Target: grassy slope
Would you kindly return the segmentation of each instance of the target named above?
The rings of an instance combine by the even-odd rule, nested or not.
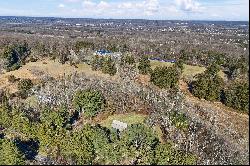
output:
[[[61,77],[65,75],[69,75],[75,73],[75,72],[79,73],[83,73],[87,75],[88,76],[97,76],[102,78],[103,79],[113,79],[111,80],[118,79],[117,75],[112,77],[107,74],[104,74],[100,71],[93,71],[91,70],[91,66],[86,64],[81,64],[77,65],[78,69],[68,64],[61,65],[56,59],[55,63],[53,60],[44,60],[42,61],[32,62],[28,63],[17,70],[4,73],[4,74],[0,75],[0,89],[2,88],[6,88],[10,90],[13,93],[17,91],[17,87],[15,82],[15,84],[11,83],[8,82],[7,78],[9,75],[13,75],[18,78],[25,79],[23,78],[28,78],[34,81],[39,80],[42,76],[43,78],[43,74],[46,74],[55,78]]]
[[[207,69],[204,67],[196,66],[188,65],[184,64],[183,77],[186,78],[190,79],[196,75],[204,72]],[[168,66],[168,67],[173,65],[173,63],[167,62],[163,62],[152,60],[150,61],[152,69],[156,68],[158,66]],[[226,77],[226,76],[224,72],[222,71],[221,71],[218,73],[225,81]]]
[[[74,67],[67,64],[62,65],[56,61],[48,60],[41,61],[28,63],[18,70],[10,72],[0,75],[0,88],[9,88],[13,91],[15,91],[16,84],[12,84],[7,81],[7,76],[12,74],[19,78],[29,78],[33,80],[39,79],[41,76],[32,72],[33,69],[43,72],[52,76],[56,78],[60,76],[71,74],[75,72],[84,73],[89,76],[97,76],[103,79],[110,79],[114,80],[118,79],[117,76],[111,77],[107,74],[103,74],[99,71],[92,71],[90,66],[86,64],[79,64],[77,69]],[[146,115],[136,114],[126,114],[122,115],[113,115],[104,120],[102,119],[100,123],[105,126],[110,127],[113,119],[119,120],[125,122],[129,124],[138,123],[142,123],[146,117]],[[205,71],[204,67],[185,65],[184,68],[183,76],[187,78],[187,77],[191,77],[196,74],[201,73]],[[161,62],[155,61],[151,61],[152,68],[155,68],[157,66],[167,66],[174,65],[171,63]],[[38,103],[34,97],[27,98],[27,103],[30,103],[31,105],[35,105]],[[161,132],[158,126],[155,129],[159,136],[163,134]],[[214,107],[215,105],[214,103],[210,103],[209,107]],[[220,75],[224,76],[224,72],[220,71]],[[205,101],[199,101],[202,106]],[[195,101],[189,101],[193,103]]]
[[[97,76],[102,78],[103,79],[108,79],[117,80],[119,76],[114,76],[112,77],[106,74],[104,74],[100,71],[93,71],[91,70],[91,66],[86,64],[81,64],[77,65],[78,69],[68,64],[61,65],[58,61],[48,60],[42,60],[44,61],[30,62],[23,66],[18,70],[13,71],[5,73],[1,75],[0,76],[0,88],[9,88],[11,92],[15,92],[17,89],[15,84],[12,84],[8,82],[7,78],[9,75],[13,75],[17,77],[18,78],[29,78],[33,80],[39,79],[43,76],[34,72],[35,71],[48,74],[49,75],[56,78],[65,75],[63,74],[68,75],[76,72],[80,73],[84,73],[89,76]],[[204,67],[194,66],[188,65],[184,65],[183,77],[187,79],[191,79],[195,75],[203,72],[207,69]],[[174,64],[172,63],[166,62],[152,61],[151,62],[151,66],[153,70],[156,66],[170,66]],[[222,78],[226,78],[224,73],[220,70],[219,74]]]

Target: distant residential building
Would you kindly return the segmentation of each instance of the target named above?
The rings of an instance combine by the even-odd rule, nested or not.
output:
[[[154,60],[158,61],[165,62],[175,63],[177,61],[173,59],[167,60],[166,60],[159,58],[149,58],[149,60]]]
[[[95,52],[96,55],[104,56],[102,55],[108,55],[112,54],[112,52],[108,50],[102,49]]]
[[[127,128],[128,124],[127,126],[127,123],[123,123],[123,122],[117,120],[113,120],[112,125],[111,126],[115,129],[116,129],[120,131],[122,131]]]
[[[95,51],[94,55],[103,56],[107,57],[105,56],[111,56],[113,58],[119,58],[122,54],[119,52],[114,52],[114,53],[108,50],[103,49],[96,51]]]

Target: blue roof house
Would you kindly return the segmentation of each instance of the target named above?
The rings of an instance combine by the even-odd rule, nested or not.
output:
[[[95,52],[97,56],[98,55],[103,56],[112,54],[112,52],[104,49],[101,49]]]
[[[108,50],[102,49],[95,51],[94,55],[102,56],[106,57],[104,56],[111,56],[113,58],[119,58],[121,55],[122,54],[118,52],[114,52],[114,53]]]
[[[168,60],[164,60],[160,58],[154,57],[156,58],[149,58],[149,60],[153,60],[157,61],[166,62],[175,63],[177,61],[173,59]]]

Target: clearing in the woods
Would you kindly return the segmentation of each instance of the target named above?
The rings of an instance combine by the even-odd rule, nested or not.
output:
[[[11,93],[13,93],[17,91],[17,84],[8,82],[8,76],[13,75],[17,78],[25,79],[29,78],[30,79],[34,82],[38,81],[45,76],[45,74],[55,78],[63,77],[65,75],[69,75],[77,72],[78,73],[83,73],[87,75],[88,76],[95,76],[100,77],[103,79],[110,79],[112,80],[117,79],[117,75],[112,77],[107,74],[104,74],[100,71],[93,71],[91,70],[91,66],[86,64],[78,64],[77,67],[72,66],[68,64],[61,64],[57,61],[49,60],[48,59],[44,60],[35,62],[30,62],[24,65],[19,69],[14,71],[6,72],[4,74],[0,75],[0,89],[4,88],[5,89],[9,89]]]
[[[182,75],[183,78],[190,79],[194,77],[196,75],[204,72],[206,69],[205,67],[190,65],[188,65],[184,64],[184,69]],[[158,66],[168,66],[168,67],[173,65],[175,63],[167,62],[163,62],[155,60],[151,60],[150,62],[151,66],[152,69],[156,68]],[[226,76],[224,72],[223,71],[219,71],[219,76],[220,76],[225,80],[226,80]]]
[[[140,123],[145,124],[145,121],[147,117],[147,115],[142,114],[138,114],[134,112],[132,113],[120,114],[116,114],[109,116],[105,119],[100,122],[100,125],[108,128],[112,128],[111,125],[113,121],[113,120],[117,120],[123,122],[123,123],[127,123],[128,125]],[[159,126],[154,126],[153,129],[156,134],[157,134],[160,139],[161,142],[163,142],[162,138],[163,134]]]

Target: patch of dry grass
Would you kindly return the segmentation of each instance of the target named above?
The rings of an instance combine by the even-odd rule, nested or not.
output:
[[[91,70],[91,66],[83,63],[77,65],[77,68],[68,64],[62,64],[57,61],[45,59],[45,60],[34,62],[30,62],[24,65],[20,68],[19,69],[14,71],[6,72],[4,74],[0,75],[0,89],[5,88],[9,89],[11,93],[13,93],[17,91],[17,89],[15,84],[9,83],[7,78],[9,75],[13,75],[17,78],[25,79],[28,78],[35,82],[41,78],[42,78],[44,73],[45,74],[51,76],[55,78],[61,77],[65,75],[69,75],[75,73],[83,73],[89,76],[101,77],[103,79],[113,80],[117,80],[119,76],[109,76],[108,74],[104,74],[100,71],[93,71]]]

